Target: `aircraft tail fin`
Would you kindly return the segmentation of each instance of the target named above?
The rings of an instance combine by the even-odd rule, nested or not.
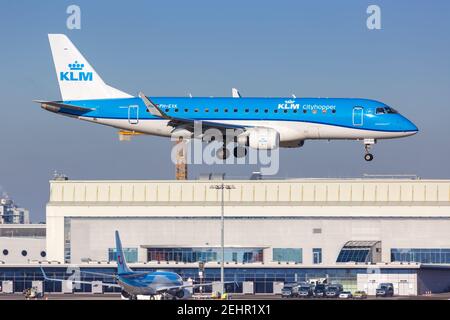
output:
[[[115,231],[116,248],[117,264],[117,275],[134,272],[127,265],[122,246],[120,237],[118,231]]]
[[[114,98],[128,98],[133,96],[112,87],[106,84],[99,75],[65,34],[48,34],[49,40],[62,98],[64,101],[77,100],[103,99]]]

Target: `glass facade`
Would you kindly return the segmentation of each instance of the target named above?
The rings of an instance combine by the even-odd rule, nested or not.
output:
[[[345,249],[345,248],[341,250],[339,254],[336,262],[340,263],[351,262],[368,262],[369,255],[370,249]]]
[[[272,261],[279,262],[289,262],[302,263],[302,249],[300,248],[273,248],[273,250]]]
[[[313,248],[313,264],[321,264],[322,262],[322,249],[320,248]]]
[[[434,248],[401,248],[395,248],[391,250],[391,262],[416,262],[420,263],[443,264],[450,264],[450,249]]]
[[[217,261],[221,261],[221,248],[215,248],[200,247],[196,248],[147,248],[147,261],[170,261],[192,263],[203,261],[204,262]],[[228,262],[246,263],[259,262],[263,262],[263,248],[225,248],[225,261]]]
[[[137,248],[123,248],[124,253],[126,261],[130,263],[133,263],[138,262],[138,252]],[[117,261],[117,253],[116,248],[109,248],[108,251],[108,261]]]

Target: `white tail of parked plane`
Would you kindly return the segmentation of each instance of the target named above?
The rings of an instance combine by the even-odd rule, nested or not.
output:
[[[115,98],[128,98],[133,96],[112,87],[106,84],[94,69],[78,50],[66,35],[62,34],[50,34],[48,35],[62,99],[65,101],[74,100],[104,99]]]

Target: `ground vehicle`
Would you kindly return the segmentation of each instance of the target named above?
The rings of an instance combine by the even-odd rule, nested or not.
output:
[[[281,291],[281,294],[283,298],[289,298],[298,297],[299,291],[299,285],[295,283],[291,284],[285,284]]]
[[[351,292],[349,291],[343,291],[339,294],[339,298],[344,299],[349,299],[353,298],[353,296]]]
[[[325,296],[329,298],[337,298],[343,290],[343,286],[340,284],[332,284],[328,286],[325,291]]]
[[[326,293],[326,288],[327,288],[325,284],[317,284],[314,289],[314,297],[325,297]]]
[[[298,296],[303,298],[312,297],[314,294],[313,286],[309,284],[301,284],[299,288]]]
[[[366,299],[367,297],[367,293],[364,291],[357,291],[353,294],[353,298],[358,299]]]
[[[393,284],[391,283],[381,283],[376,290],[376,297],[391,297],[394,295],[394,291]]]

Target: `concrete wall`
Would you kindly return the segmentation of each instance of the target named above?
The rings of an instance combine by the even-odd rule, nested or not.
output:
[[[348,240],[380,240],[382,248],[382,262],[390,262],[390,248],[442,247],[448,243],[450,226],[450,219],[435,219],[431,220],[399,218],[382,219],[352,218],[294,218],[286,219],[266,218],[262,219],[250,218],[230,218],[225,221],[225,245],[229,247],[264,247],[264,263],[272,262],[272,248],[303,248],[303,264],[308,265],[313,264],[312,248],[322,248],[323,264],[334,265],[341,248]],[[220,220],[211,218],[182,219],[178,218],[71,218],[71,254],[73,263],[80,263],[82,258],[90,258],[94,260],[107,260],[108,248],[114,248],[114,229],[120,231],[124,247],[138,248],[138,261],[146,261],[146,249],[142,246],[169,247],[220,247]],[[322,233],[314,233],[313,229],[320,229]]]
[[[46,260],[47,258],[41,256],[41,252],[46,252],[46,242],[44,238],[28,238],[6,237],[0,237],[0,260],[8,264],[21,263],[26,263],[32,260]],[[23,250],[27,252],[26,256],[21,255]],[[3,250],[8,250],[8,254],[4,255]]]

